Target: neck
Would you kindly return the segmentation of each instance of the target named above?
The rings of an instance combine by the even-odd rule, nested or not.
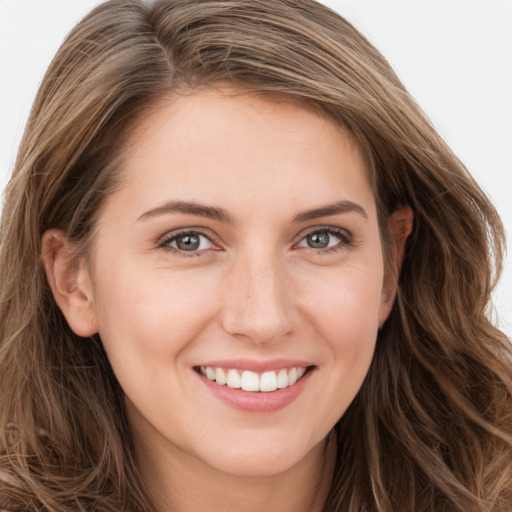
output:
[[[157,457],[153,457],[151,448],[146,446],[138,454],[143,480],[159,512],[190,512],[198,510],[206,510],[213,512],[242,509],[247,512],[321,512],[326,501],[333,475],[336,455],[336,440],[332,431],[329,436],[316,446],[301,460],[295,465],[282,473],[268,476],[244,476],[228,474],[218,471],[195,458],[177,449],[166,450],[165,455],[159,449]]]

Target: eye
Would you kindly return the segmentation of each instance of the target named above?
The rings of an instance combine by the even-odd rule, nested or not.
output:
[[[344,230],[331,228],[326,228],[313,231],[309,233],[299,242],[298,246],[313,249],[325,250],[326,249],[335,249],[341,247],[345,247],[351,245],[351,238]]]
[[[171,235],[172,236],[166,238],[161,242],[160,247],[167,248],[173,250],[192,253],[215,248],[215,246],[211,240],[205,235],[199,232],[191,231],[187,231]]]

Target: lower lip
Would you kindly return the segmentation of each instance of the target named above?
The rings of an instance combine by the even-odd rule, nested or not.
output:
[[[310,377],[313,372],[311,367],[296,383],[285,388],[270,392],[250,392],[231,388],[226,385],[219,385],[200,374],[196,373],[201,380],[210,391],[217,397],[233,408],[246,412],[255,413],[270,413],[278,411],[284,408],[297,399],[304,389]]]

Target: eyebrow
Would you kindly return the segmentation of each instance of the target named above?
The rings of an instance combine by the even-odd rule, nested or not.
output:
[[[235,219],[224,209],[216,207],[204,205],[191,201],[171,201],[161,206],[143,213],[137,220],[138,221],[165,214],[185,214],[199,216],[226,223],[233,224]]]
[[[137,221],[139,221],[165,214],[185,214],[203,217],[229,224],[233,224],[234,220],[233,216],[223,209],[218,207],[204,205],[191,201],[171,201],[163,205],[148,211],[139,216]],[[299,223],[327,216],[355,212],[367,220],[368,216],[363,207],[351,201],[344,200],[299,213],[293,219],[293,223]]]
[[[302,212],[294,217],[293,222],[298,223],[323,217],[339,214],[350,213],[355,212],[367,220],[368,216],[363,207],[356,203],[347,200],[343,200],[320,207]]]

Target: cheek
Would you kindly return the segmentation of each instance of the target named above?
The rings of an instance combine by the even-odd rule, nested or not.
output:
[[[301,293],[302,299],[302,307],[308,310],[309,314],[328,339],[337,339],[341,343],[352,344],[373,336],[378,328],[378,318],[382,297],[382,273],[378,271],[368,271],[366,267],[361,265],[354,265],[322,278],[317,277],[309,282],[303,284]]]
[[[358,265],[343,269],[331,282],[316,279],[315,293],[309,293],[306,300],[310,323],[314,329],[313,333],[318,339],[318,344],[323,347],[321,365],[330,370],[328,380],[318,400],[322,400],[322,396],[331,396],[333,401],[329,413],[335,422],[342,415],[359,390],[367,373],[373,357],[378,329],[378,318],[382,287],[381,283],[382,275],[379,271],[369,272],[366,267]]]
[[[359,391],[369,369],[374,353],[378,329],[378,314],[382,288],[376,284],[375,276],[354,269],[346,275],[339,275],[336,284],[332,283],[317,288],[317,293],[309,295],[309,311],[311,321],[318,336],[318,346],[323,348],[320,367],[324,370],[325,380],[316,397],[318,404],[323,404],[324,413],[333,425],[343,415]]]
[[[171,359],[183,348],[190,345],[211,319],[215,302],[212,298],[214,291],[214,280],[189,273],[172,273],[167,269],[149,271],[139,268],[124,268],[120,263],[116,268],[112,268],[108,279],[99,280],[103,284],[97,287],[97,306],[99,321],[99,332],[111,361],[124,360],[130,357],[135,357],[140,365],[152,359]]]

